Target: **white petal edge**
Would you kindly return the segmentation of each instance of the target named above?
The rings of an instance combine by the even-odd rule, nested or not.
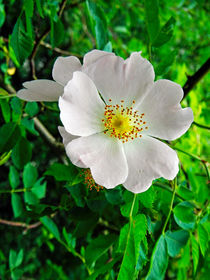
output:
[[[60,84],[64,86],[71,80],[73,76],[73,72],[78,71],[80,71],[82,66],[81,65],[80,61],[77,57],[73,56],[70,56],[66,57],[58,57],[55,62],[53,67],[52,74],[54,80]]]
[[[115,55],[107,55],[103,56],[94,63],[91,64],[83,70],[94,82],[97,88],[107,103],[110,98],[113,104],[117,104],[123,99],[128,106],[131,105],[133,100],[135,100],[137,104],[141,100],[153,84],[154,82],[154,71],[152,66],[149,61],[141,57],[140,52],[136,52],[131,54],[131,55],[128,59],[124,60],[120,57]]]
[[[94,50],[91,51],[86,54],[85,55],[83,61],[83,68],[87,68],[90,65],[99,61],[99,59],[100,59],[105,56],[115,56],[115,54],[110,52],[103,51],[94,49]]]
[[[64,147],[66,147],[69,143],[70,142],[73,140],[79,138],[76,136],[72,135],[66,131],[64,127],[60,126],[58,126],[58,130],[61,136],[63,141]]]
[[[174,140],[178,138],[182,135],[188,130],[191,125],[193,121],[193,113],[191,108],[186,108],[182,109],[180,103],[183,97],[183,91],[180,85],[168,80],[158,80],[150,91],[145,97],[141,103],[137,108],[140,113],[145,113],[144,119],[147,123],[148,129],[145,134],[167,140]]]
[[[63,96],[59,98],[60,117],[63,124],[67,132],[74,135],[82,136],[86,136],[105,130],[102,121],[104,114],[104,109],[105,105],[100,97],[94,84],[90,78],[85,74],[81,72],[74,72],[72,80],[65,86]]]
[[[52,80],[38,79],[39,80],[27,81],[29,82],[24,82],[23,85],[26,89],[22,89],[17,92],[17,96],[21,99],[25,100],[26,101],[57,101],[59,97],[63,94],[64,88],[60,85]]]
[[[92,176],[96,183],[105,187],[106,188],[113,188],[118,185],[122,183],[126,180],[128,173],[128,168],[126,159],[122,144],[119,140],[108,137],[103,133],[100,133],[85,137],[81,137],[72,141],[68,144],[66,148],[67,154],[72,162],[74,164],[80,167],[82,163],[84,167],[90,168]]]
[[[173,180],[176,176],[179,170],[179,160],[176,152],[164,143],[154,138],[148,136],[144,136],[141,138],[139,138],[124,144],[125,153],[128,165],[128,175],[127,179],[123,184],[125,188],[134,193],[140,193],[146,191],[151,185],[153,180],[162,177],[168,180]]]

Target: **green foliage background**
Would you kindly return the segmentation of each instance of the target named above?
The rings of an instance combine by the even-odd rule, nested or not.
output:
[[[208,169],[208,128],[210,114],[208,110],[209,94],[207,90],[209,85],[209,76],[205,75],[192,89],[182,103],[184,107],[189,106],[193,109],[195,121],[187,133],[179,139],[168,144],[177,151],[180,159],[180,171],[174,183],[159,178],[147,192],[135,195],[119,186],[112,190],[91,191],[85,186],[82,171],[71,165],[62,150],[61,140],[57,128],[60,123],[57,103],[35,102],[29,103],[19,100],[15,95],[23,82],[37,77],[51,79],[52,66],[56,58],[61,55],[74,55],[81,59],[85,53],[95,48],[113,52],[125,58],[133,51],[142,51],[142,56],[150,60],[154,66],[157,79],[163,78],[170,79],[184,86],[189,76],[194,74],[208,60],[209,26],[209,17],[210,5],[208,1],[200,0],[185,0],[105,1],[18,0],[4,1],[0,0],[0,104],[1,108],[0,149],[0,279],[104,279],[108,280],[153,279],[195,279],[206,280],[209,275],[209,214],[208,189],[209,176]],[[39,120],[53,136],[54,144],[50,146],[43,135]]]

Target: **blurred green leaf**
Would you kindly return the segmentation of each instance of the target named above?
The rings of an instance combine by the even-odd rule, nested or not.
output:
[[[9,263],[10,269],[13,269],[21,265],[23,260],[23,249],[22,249],[17,253],[15,253],[17,252],[11,249],[10,251],[9,258]]]
[[[0,29],[1,27],[4,23],[5,21],[6,15],[4,7],[4,4],[0,3]]]
[[[189,238],[189,234],[187,231],[183,230],[178,230],[178,231],[171,232],[173,231],[167,231],[165,234],[165,239],[167,243],[168,252],[169,256],[174,257],[178,255],[182,247],[183,248],[185,246]]]
[[[13,193],[12,192],[11,198],[11,202],[14,215],[15,219],[16,217],[20,217],[23,211],[23,207],[21,197],[19,194]]]
[[[111,234],[109,235],[101,235],[91,241],[89,245],[87,246],[85,254],[87,264],[90,266],[97,261],[97,259],[101,257],[104,253],[105,254],[110,247],[116,240],[116,235]]]
[[[31,190],[33,194],[35,194],[37,198],[41,199],[45,197],[46,191],[46,182],[43,182],[43,179],[45,178],[40,178],[33,186]]]
[[[32,188],[34,185],[38,177],[38,174],[36,166],[35,168],[31,163],[27,163],[29,164],[25,165],[23,173],[23,182],[24,186],[27,190],[27,188]]]
[[[82,184],[78,184],[76,185],[70,186],[66,186],[66,188],[71,194],[75,202],[78,207],[84,207],[85,205],[84,193]]]
[[[39,14],[42,18],[44,17],[42,7],[41,0],[36,0],[36,4]]]
[[[191,243],[192,252],[193,266],[193,272],[195,276],[196,272],[199,260],[199,246],[197,241],[193,234],[192,233],[190,237]]]
[[[28,142],[26,138],[22,137],[21,137],[15,146],[12,152],[12,159],[15,166],[20,169],[23,168],[24,165],[31,160],[32,152],[31,144]]]
[[[45,217],[40,218],[40,220],[53,236],[59,241],[61,240],[60,238],[60,234],[57,226],[52,219],[47,216],[43,216]]]
[[[153,250],[150,266],[149,271],[145,279],[148,280],[160,280],[165,279],[165,273],[168,266],[168,261],[167,246],[165,238],[162,234],[156,243],[155,246]]]
[[[19,64],[22,65],[26,58],[31,54],[33,47],[33,40],[26,32],[22,22],[20,18],[19,17],[14,27],[10,40],[10,45],[14,51],[14,53]]]
[[[122,204],[123,201],[122,192],[121,188],[113,188],[115,189],[107,190],[106,189],[105,196],[108,202],[114,205],[118,205]]]
[[[53,176],[57,181],[67,181],[70,183],[73,181],[77,174],[78,173],[75,167],[76,166],[70,165],[72,164],[68,165],[69,166],[59,163],[54,163],[49,167],[45,173],[45,175]]]
[[[13,148],[13,147],[16,143],[20,137],[20,129],[18,125],[16,123],[10,122],[11,123],[4,124],[0,129],[0,153],[6,152]]]
[[[39,106],[38,106],[37,102],[28,102],[25,107],[25,112],[31,117],[33,117],[38,114],[39,110]]]
[[[1,101],[0,99],[0,103],[2,115],[6,123],[8,123],[10,121],[11,115],[10,107],[8,101],[6,99],[2,99]]]
[[[202,255],[205,257],[206,250],[208,249],[209,242],[209,238],[208,233],[205,228],[200,222],[198,225],[198,239]]]
[[[176,22],[174,18],[172,16],[165,24],[161,29],[158,35],[155,39],[152,45],[156,47],[159,47],[163,45],[168,42],[171,38],[173,34],[175,23]]]
[[[51,21],[51,34],[50,32],[51,43],[52,47],[59,46],[62,42],[64,38],[65,32],[63,24],[59,18],[56,22],[52,20]]]
[[[108,42],[108,36],[106,26],[106,18],[104,13],[103,12],[103,11],[97,4],[90,0],[86,0],[86,2],[92,27],[93,28],[96,40],[96,44],[98,49],[104,49],[106,45]]]
[[[12,188],[13,189],[17,188],[20,184],[19,174],[15,167],[14,166],[10,166],[9,173],[9,179],[10,185]]]
[[[147,32],[148,32],[151,44],[153,44],[159,33],[160,28],[159,15],[159,5],[158,0],[145,0],[144,3],[145,12],[145,16],[147,28]]]
[[[21,125],[25,128],[32,134],[34,135],[39,136],[39,132],[35,129],[34,122],[34,120],[33,119],[29,119],[26,117],[24,118],[22,118],[21,121]]]
[[[32,0],[24,0],[24,7],[26,12],[29,17],[32,17],[33,15],[34,5],[34,1]]]

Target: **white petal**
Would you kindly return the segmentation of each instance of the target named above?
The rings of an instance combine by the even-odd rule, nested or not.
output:
[[[40,79],[39,80],[35,80],[27,82],[24,82],[23,85],[26,89],[22,89],[17,92],[17,96],[21,99],[28,101],[57,101],[59,97],[63,94],[64,89],[63,86],[62,86],[55,82],[50,80]]]
[[[105,104],[100,97],[94,84],[90,78],[85,74],[81,72],[74,72],[73,78],[65,87],[63,96],[59,100],[59,105],[61,113],[60,116],[62,122],[66,130],[70,133],[74,135],[82,136],[86,136],[105,130],[102,121],[104,112],[104,108]]]
[[[64,86],[72,79],[73,73],[73,72],[82,70],[81,69],[81,65],[80,61],[77,57],[73,56],[68,56],[70,57],[58,57],[55,62],[53,68],[52,75],[54,80]]]
[[[81,167],[81,163],[86,167],[90,168],[93,177],[96,183],[103,186],[107,188],[112,188],[122,183],[126,180],[128,173],[128,169],[126,160],[122,144],[119,140],[108,137],[104,133],[100,133],[85,137],[81,137],[77,139],[70,142],[66,148],[67,154],[74,165]]]
[[[126,105],[130,105],[134,99],[137,103],[141,100],[148,90],[153,84],[154,80],[154,71],[152,65],[145,59],[141,57],[140,53],[134,52],[136,53],[132,53],[130,57],[124,61],[122,58],[114,55],[109,55],[103,56],[94,63],[90,64],[88,68],[83,69],[94,82],[97,88],[103,97],[107,101],[112,98],[113,103],[119,103],[121,99],[125,99]]]
[[[183,91],[180,85],[168,80],[158,80],[154,85],[150,92],[146,96],[138,108],[139,113],[145,113],[144,119],[147,123],[148,128],[147,133],[149,135],[163,139],[169,140],[173,140],[179,137],[187,131],[193,121],[193,111],[189,108],[181,109],[180,102],[183,97]]]
[[[154,138],[148,136],[144,136],[141,138],[139,138],[124,144],[125,152],[127,160],[128,166],[128,177],[123,185],[129,190],[135,193],[145,192],[151,185],[153,180],[163,176],[166,179],[170,180],[174,179],[177,174],[179,169],[178,165],[179,161],[176,152],[162,142]]]
[[[59,132],[62,137],[64,146],[66,147],[69,143],[70,142],[73,140],[79,138],[76,136],[72,135],[66,131],[64,127],[60,126],[58,126],[58,128]]]
[[[108,56],[106,55],[111,56],[109,55],[114,56],[116,55],[113,53],[108,52],[94,49],[95,50],[93,50],[89,52],[84,56],[83,63],[83,68],[85,68],[92,64],[96,62],[103,57]]]

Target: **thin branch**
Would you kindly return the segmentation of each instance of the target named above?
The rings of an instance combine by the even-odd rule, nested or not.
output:
[[[43,224],[41,222],[37,222],[32,224],[28,224],[21,222],[7,221],[9,220],[0,219],[0,224],[2,224],[15,227],[20,227],[24,228],[24,232],[25,234],[28,230],[33,229],[40,226],[41,225]]]
[[[200,124],[194,121],[193,124],[194,125],[195,125],[201,128],[205,129],[210,130],[210,127],[202,124]]]
[[[210,69],[210,58],[197,70],[194,75],[190,76],[188,76],[188,78],[184,86],[183,85],[184,95],[183,100],[188,94],[197,84],[208,72]]]
[[[47,129],[37,117],[35,117],[33,118],[35,126],[40,133],[49,144],[53,147],[59,150],[60,151],[64,151],[64,147],[62,143],[58,142],[54,137]]]
[[[64,50],[61,49],[56,47],[53,48],[51,45],[43,41],[39,44],[47,48],[60,54],[65,55],[71,56],[71,55],[75,56],[79,58],[82,58],[82,56],[78,54]]]

